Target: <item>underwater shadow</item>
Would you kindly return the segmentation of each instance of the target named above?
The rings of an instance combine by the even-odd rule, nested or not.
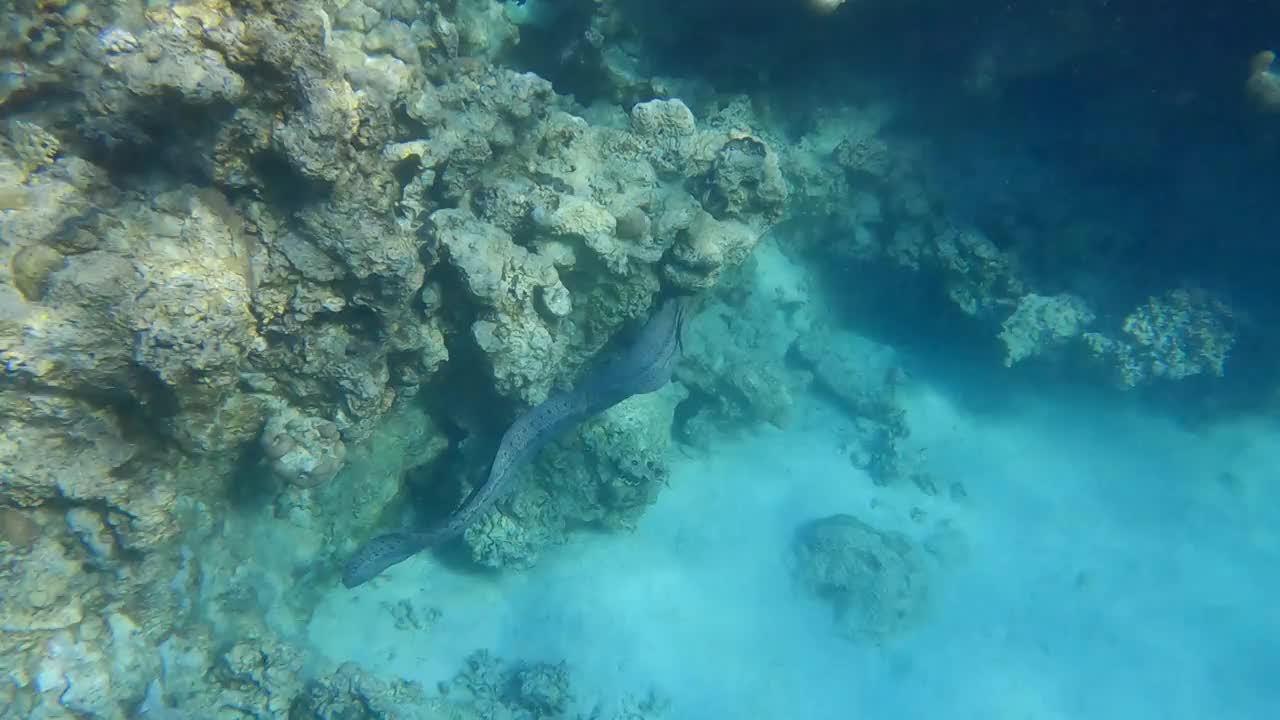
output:
[[[265,454],[259,443],[251,442],[243,445],[233,465],[226,491],[227,498],[232,508],[238,510],[261,506],[270,502],[278,492],[278,483],[270,471]]]

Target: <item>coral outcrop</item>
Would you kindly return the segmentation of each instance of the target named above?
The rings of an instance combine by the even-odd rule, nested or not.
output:
[[[1005,365],[1009,366],[1059,347],[1081,337],[1086,327],[1097,318],[1081,298],[1068,294],[1045,296],[1032,293],[1022,297],[1013,313],[1002,324],[999,337],[1006,347]]]
[[[266,421],[261,437],[262,452],[270,461],[273,472],[287,483],[306,488],[314,487],[332,479],[342,467],[345,460],[346,450],[336,425],[330,421],[305,416],[289,408],[283,408]]]
[[[910,538],[900,533],[881,531],[850,515],[833,515],[806,523],[797,530],[793,548],[797,576],[813,593],[833,606],[837,632],[852,641],[879,644],[889,641],[920,623],[928,598],[927,580],[918,552]]]
[[[1204,291],[1178,289],[1150,299],[1123,319],[1120,335],[1116,336],[1093,332],[1083,334],[1084,346],[1111,369],[1119,382],[1126,387],[1135,387],[1158,380],[1177,380],[1199,375],[1222,377],[1230,351],[1235,343],[1233,312],[1226,304]]]

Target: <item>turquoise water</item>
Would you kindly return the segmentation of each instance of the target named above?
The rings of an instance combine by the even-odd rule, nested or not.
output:
[[[1267,720],[1280,717],[1280,290],[1280,64],[1280,3],[1119,0],[296,0],[13,0],[0,18],[0,720],[134,720],[673,720],[889,718],[967,720]]]

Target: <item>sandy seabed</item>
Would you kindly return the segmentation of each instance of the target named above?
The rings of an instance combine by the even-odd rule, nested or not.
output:
[[[548,552],[534,570],[491,577],[458,574],[425,554],[391,569],[388,578],[351,591],[337,588],[323,601],[308,630],[312,641],[333,660],[356,660],[374,672],[417,680],[429,688],[453,675],[471,651],[483,647],[506,659],[568,662],[579,704],[608,706],[620,696],[654,691],[670,700],[671,718],[788,718],[1179,719],[1280,717],[1280,613],[1273,608],[1280,591],[1280,435],[1274,422],[1252,421],[1191,432],[1165,420],[1063,388],[972,409],[922,380],[906,397],[912,440],[943,492],[929,498],[908,482],[877,488],[841,449],[851,422],[816,398],[804,398],[786,429],[768,427],[721,442],[697,456],[675,452],[671,484],[632,534],[582,536]],[[830,610],[791,579],[789,546],[801,522],[835,513],[850,513],[883,530],[901,530],[923,542],[937,537],[941,520],[953,528],[944,558],[929,570],[929,606],[918,626],[877,648],[837,637]],[[405,599],[421,618],[438,609],[439,619],[423,629],[398,628],[389,607]],[[968,497],[954,501],[946,489],[960,482]],[[924,520],[911,520],[911,508],[924,510]]]

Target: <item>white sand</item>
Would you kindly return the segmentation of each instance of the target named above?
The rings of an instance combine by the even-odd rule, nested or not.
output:
[[[582,703],[655,689],[672,700],[670,717],[691,720],[720,718],[1177,719],[1280,717],[1280,525],[1280,435],[1274,425],[1250,422],[1197,435],[1131,411],[1099,408],[1073,391],[975,414],[949,403],[941,393],[921,388],[909,401],[914,444],[923,449],[944,493],[932,501],[906,483],[877,489],[838,450],[845,418],[812,402],[786,431],[767,429],[717,446],[708,458],[676,458],[672,483],[633,535],[585,537],[567,547],[550,549],[537,569],[496,578],[461,577],[424,556],[395,567],[386,578],[351,592],[336,587],[311,621],[310,637],[332,660],[355,660],[377,672],[433,683],[449,678],[469,652],[482,646],[507,659],[568,661]],[[922,627],[882,649],[855,645],[834,636],[829,610],[794,587],[787,573],[787,545],[798,522],[837,512],[853,513],[874,525],[928,536],[937,520],[949,516],[968,538],[968,557],[931,576],[932,605]],[[431,631],[398,631],[383,604],[403,599],[444,613]],[[950,481],[963,482],[970,497],[959,505],[944,497]],[[923,524],[906,519],[913,504],[928,512]],[[1224,471],[1236,475],[1234,488],[1218,479]]]

